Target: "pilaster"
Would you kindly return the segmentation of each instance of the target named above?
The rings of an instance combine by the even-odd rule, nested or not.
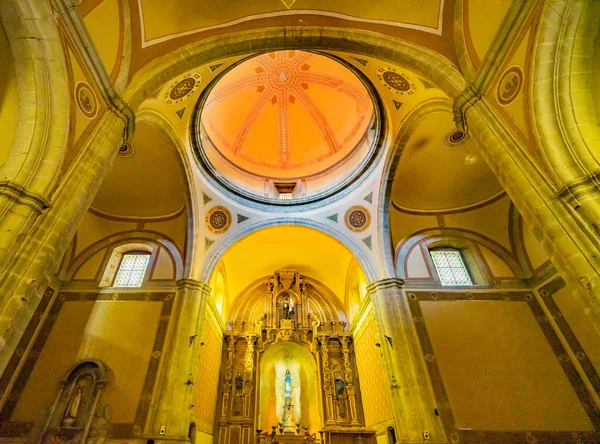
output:
[[[170,442],[189,442],[188,435],[191,417],[191,409],[194,384],[199,382],[200,375],[196,375],[196,367],[198,356],[200,352],[200,341],[196,340],[200,335],[208,298],[211,290],[209,286],[202,282],[189,279],[184,279],[177,282],[178,288],[171,322],[169,339],[170,347],[164,361],[159,384],[152,409],[150,413],[144,436],[153,438],[155,443]],[[162,426],[167,431],[164,435],[160,433]]]
[[[371,283],[367,288],[371,298],[375,319],[377,323],[381,349],[390,386],[391,400],[396,428],[396,434],[399,442],[423,442],[424,432],[428,432],[431,442],[447,442],[446,436],[441,418],[435,415],[436,402],[422,355],[405,293],[402,288],[404,280],[396,278],[388,278]]]

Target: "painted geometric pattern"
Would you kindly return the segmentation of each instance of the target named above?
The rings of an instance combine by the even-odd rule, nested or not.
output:
[[[447,286],[472,285],[472,283],[459,251],[455,250],[436,250],[430,252],[432,258],[442,285]]]
[[[374,344],[378,343],[375,322],[371,316],[367,321],[361,336],[355,340],[355,351],[360,381],[361,394],[367,427],[369,427],[387,420],[392,417],[391,407],[379,348]]]
[[[200,355],[198,359],[198,367],[195,384],[195,390],[192,402],[194,416],[205,423],[212,425],[214,422],[217,400],[218,383],[220,370],[223,338],[217,326],[212,318],[212,314],[208,314],[204,320],[200,339],[205,345],[200,347]]]
[[[371,100],[365,88],[326,72],[315,72],[311,64],[311,59],[321,56],[306,52],[292,50],[273,52],[255,57],[241,65],[250,64],[254,67],[251,72],[228,82],[226,77],[212,91],[203,108],[203,123],[210,131],[213,143],[221,152],[225,151],[252,164],[270,168],[287,170],[317,163],[346,148],[348,143],[355,140],[358,131],[364,131],[372,112]],[[327,90],[351,99],[357,111],[355,123],[341,133],[330,121],[330,113],[336,110],[324,109],[325,104],[318,100],[322,90]],[[251,97],[252,105],[234,134],[229,136],[223,127],[222,119],[213,118],[211,110],[231,96],[244,97]],[[300,106],[308,116],[310,121],[325,143],[327,151],[309,155],[308,147],[295,144],[292,134],[294,131],[293,110]],[[275,155],[269,154],[269,159],[256,155],[253,148],[249,146],[252,131],[257,125],[263,132],[265,127],[261,120],[271,107],[276,109],[274,123],[268,130],[276,132],[277,146],[266,148],[277,151]]]
[[[149,254],[124,254],[123,258],[116,277],[114,287],[140,287],[142,284],[145,272],[149,262],[150,256]]]

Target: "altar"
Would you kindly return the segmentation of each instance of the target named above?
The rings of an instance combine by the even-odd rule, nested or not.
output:
[[[364,421],[354,359],[352,336],[347,330],[347,320],[341,317],[342,310],[334,304],[336,295],[322,293],[323,289],[295,270],[278,270],[261,287],[257,287],[249,296],[244,311],[233,312],[229,324],[231,329],[225,336],[225,349],[217,421],[218,443],[223,444],[323,444],[326,430],[360,430],[362,434],[354,436],[358,441],[349,442],[351,436],[332,432],[331,439],[346,444],[371,444],[370,435],[364,432]]]

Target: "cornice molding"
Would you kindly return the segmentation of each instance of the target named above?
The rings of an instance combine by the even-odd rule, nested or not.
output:
[[[32,208],[39,213],[50,206],[50,203],[41,195],[37,193],[28,191],[24,186],[11,181],[3,180],[5,181],[0,181],[0,195],[6,196],[10,199],[18,202],[18,203],[26,205]]]
[[[125,122],[125,127],[123,137],[125,142],[131,139],[133,135],[135,127],[135,113],[131,107],[123,100],[117,92],[108,74],[92,40],[89,35],[81,17],[77,11],[75,6],[72,0],[51,0],[54,9],[59,20],[64,27],[73,46],[78,55],[85,63],[85,65],[93,79],[109,110]]]
[[[577,206],[579,200],[587,195],[597,193],[600,186],[600,169],[594,172],[564,185],[558,192],[558,196],[562,198],[566,201]]]
[[[207,284],[201,281],[196,280],[192,279],[181,279],[175,282],[178,290],[186,289],[197,290],[201,291],[203,295],[209,295],[211,292],[211,287]]]
[[[384,290],[391,288],[401,289],[405,283],[405,280],[398,278],[387,278],[372,282],[367,287],[367,293],[372,294]]]

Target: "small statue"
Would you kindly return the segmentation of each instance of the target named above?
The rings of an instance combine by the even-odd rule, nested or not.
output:
[[[238,375],[235,380],[236,392],[241,392],[243,388],[243,379],[241,375]]]
[[[80,386],[77,386],[75,393],[72,399],[66,412],[62,422],[63,426],[68,427],[72,427],[76,421],[80,406],[82,398],[82,390]]]
[[[335,379],[334,386],[335,384],[335,389],[336,397],[338,397],[338,398],[343,395],[345,384],[343,380],[340,376],[336,374]]]

